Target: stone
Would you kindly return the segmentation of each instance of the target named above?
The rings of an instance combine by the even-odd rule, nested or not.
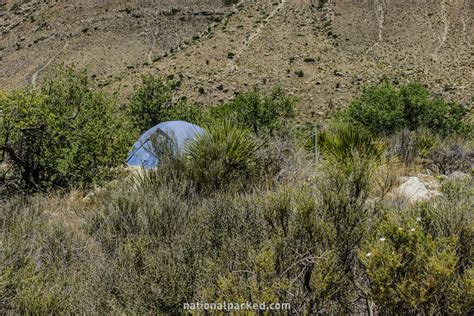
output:
[[[414,203],[421,201],[427,200],[432,196],[428,190],[418,177],[409,177],[397,190],[398,193],[406,198],[409,202]]]

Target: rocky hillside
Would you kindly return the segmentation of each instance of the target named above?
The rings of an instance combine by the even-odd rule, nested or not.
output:
[[[182,81],[177,97],[186,97],[207,105],[231,98],[236,92],[248,89],[281,86],[300,98],[301,118],[305,120],[319,120],[346,104],[361,87],[380,81],[385,75],[401,82],[416,79],[425,82],[437,93],[461,102],[469,107],[473,97],[473,67],[474,0],[360,0],[354,1],[332,0],[244,0],[234,5],[226,5],[220,0],[128,1],[107,1],[90,0],[77,3],[71,0],[53,3],[37,1],[7,2],[0,14],[0,61],[0,85],[8,89],[34,82],[48,67],[57,62],[73,63],[88,67],[107,89],[118,89],[125,95],[144,73],[172,75]]]
[[[35,83],[48,67],[55,63],[63,62],[89,68],[92,74],[104,81],[121,79],[128,76],[130,72],[152,63],[156,57],[179,46],[206,31],[210,24],[222,20],[231,7],[224,5],[223,0],[186,0],[132,1],[91,0],[77,1],[8,0],[0,6],[0,86],[9,89],[29,83]]]

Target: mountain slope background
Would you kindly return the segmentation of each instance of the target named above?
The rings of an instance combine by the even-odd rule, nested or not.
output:
[[[402,82],[419,80],[429,85],[435,93],[471,106],[473,86],[473,18],[474,0],[371,0],[349,1],[313,0],[244,0],[230,6],[219,0],[193,1],[107,1],[89,0],[78,3],[73,1],[5,1],[0,10],[0,87],[7,90],[34,83],[56,63],[76,64],[81,67],[88,67],[102,86],[126,96],[144,73],[175,77],[182,82],[175,98],[185,98],[208,106],[230,99],[238,92],[255,88],[263,89],[280,86],[299,98],[301,120],[320,120],[345,105],[362,87],[376,83],[386,77]]]

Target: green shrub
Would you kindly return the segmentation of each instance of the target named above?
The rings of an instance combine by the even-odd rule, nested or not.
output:
[[[205,113],[199,105],[191,104],[183,100],[177,103],[172,105],[166,112],[166,116],[162,117],[164,121],[168,121],[181,120],[197,124],[199,124],[203,121],[205,117]]]
[[[237,186],[244,185],[250,178],[256,170],[256,154],[257,146],[250,133],[245,129],[233,125],[229,119],[225,120],[219,121],[206,127],[206,133],[197,137],[196,141],[190,143],[187,148],[184,157],[187,171],[197,185],[204,188],[215,189],[226,187],[231,184]]]
[[[365,89],[361,96],[352,102],[348,108],[341,115],[343,119],[352,124],[358,124],[364,126],[374,133],[381,135],[390,135],[404,128],[415,130],[421,128],[427,129],[436,134],[444,135],[455,134],[464,134],[469,133],[470,126],[466,121],[467,110],[459,104],[445,101],[440,98],[430,98],[429,90],[419,83],[412,83],[404,85],[399,88],[385,81],[379,85]]]
[[[347,110],[343,112],[343,117],[352,124],[359,124],[364,126],[373,132],[379,134],[392,134],[397,130],[405,127],[403,105],[398,92],[394,86],[384,82],[382,85],[366,89],[360,97],[352,102]]]
[[[328,0],[319,0],[318,3],[318,9],[320,9],[320,10],[324,8],[324,7],[328,2]]]
[[[462,314],[472,302],[472,297],[465,296],[468,292],[468,281],[456,272],[459,259],[456,253],[456,237],[434,237],[424,231],[422,226],[414,219],[399,221],[389,219],[381,225],[378,231],[378,238],[369,243],[360,254],[360,259],[366,267],[372,290],[371,297],[380,309],[387,313],[401,314]]]
[[[130,115],[133,123],[142,133],[157,124],[163,121],[166,121],[167,113],[166,113],[171,105],[174,87],[174,82],[149,75],[142,77],[142,85],[136,88],[134,93],[131,98],[130,103]]]
[[[325,221],[329,222],[332,229],[332,254],[331,265],[332,275],[328,277],[326,288],[334,294],[333,299],[341,310],[352,308],[350,302],[355,299],[357,292],[353,282],[358,278],[358,264],[357,251],[369,232],[369,221],[371,213],[368,201],[371,192],[375,166],[368,160],[356,154],[350,162],[346,162],[342,165],[328,161],[323,164],[323,170],[318,188],[320,192],[321,208]]]
[[[210,116],[217,118],[229,118],[256,133],[267,131],[272,132],[283,129],[291,119],[295,118],[295,99],[291,97],[286,96],[283,90],[278,88],[273,90],[269,96],[263,96],[259,91],[254,91],[241,94],[231,101],[221,106],[210,109]]]
[[[456,247],[459,260],[457,267],[458,271],[463,272],[472,267],[472,257],[474,253],[474,227],[472,224],[472,210],[474,207],[474,201],[472,197],[474,193],[472,178],[470,178],[447,181],[443,183],[441,189],[442,197],[435,202],[428,205],[420,205],[415,211],[425,230],[434,237],[455,237],[457,241]]]
[[[165,79],[150,75],[142,76],[142,82],[141,86],[137,87],[130,100],[129,112],[134,126],[143,132],[161,122],[175,120],[183,120],[195,123],[199,121],[202,116],[202,111],[198,106],[190,105],[182,100],[178,102],[173,102],[173,93],[178,84],[177,82],[170,79]]]
[[[181,310],[183,303],[189,301],[196,286],[194,282],[198,271],[198,255],[202,254],[200,241],[197,236],[202,232],[189,228],[196,225],[198,219],[191,217],[196,207],[194,197],[190,193],[188,180],[181,178],[173,179],[174,170],[165,167],[134,176],[127,181],[120,184],[93,201],[99,212],[87,214],[87,232],[98,242],[107,264],[103,272],[103,277],[92,281],[104,283],[104,289],[110,297],[105,309],[136,313],[168,312],[174,314]]]
[[[304,71],[302,70],[298,70],[294,72],[296,73],[295,74],[296,76],[302,78],[300,77],[304,77]]]
[[[332,301],[337,304],[339,312],[347,312],[351,310],[352,301],[357,298],[357,281],[360,277],[359,262],[357,251],[370,232],[371,221],[375,221],[377,214],[368,201],[374,191],[379,190],[383,196],[393,183],[392,175],[383,168],[388,162],[385,158],[386,144],[363,128],[356,126],[338,123],[331,126],[324,132],[320,134],[319,143],[324,160],[320,166],[320,174],[318,188],[320,192],[320,207],[323,212],[325,220],[330,223],[333,230],[332,247],[333,251],[331,259],[327,263],[332,272],[325,280],[326,290],[333,293]]]
[[[0,130],[1,146],[14,166],[16,173],[20,176],[24,187],[37,190],[58,187],[86,186],[114,174],[112,169],[123,161],[134,133],[130,128],[125,117],[121,116],[114,101],[103,94],[95,90],[85,71],[77,71],[72,68],[60,68],[48,76],[38,89],[28,88],[14,91],[0,99],[0,112],[2,116]]]

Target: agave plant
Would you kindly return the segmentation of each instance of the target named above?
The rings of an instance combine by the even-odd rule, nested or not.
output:
[[[207,133],[198,136],[196,140],[188,144],[183,158],[186,163],[188,172],[200,187],[205,187],[215,189],[233,183],[242,184],[241,180],[251,176],[256,167],[256,151],[258,147],[250,132],[234,125],[228,118],[224,120],[215,122],[206,127]]]

